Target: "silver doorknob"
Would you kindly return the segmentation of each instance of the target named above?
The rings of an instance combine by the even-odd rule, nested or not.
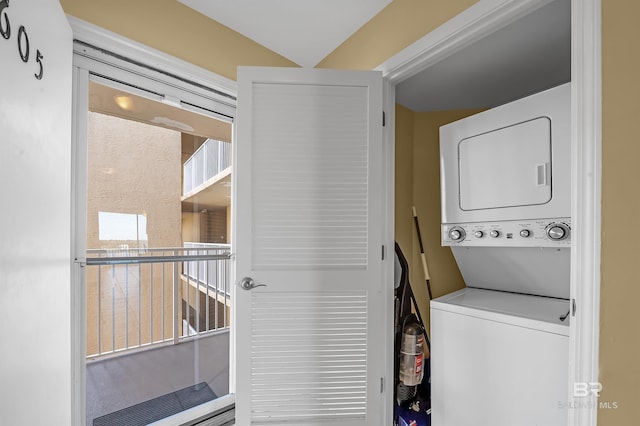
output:
[[[266,286],[266,284],[260,284],[256,283],[254,279],[250,277],[243,277],[239,284],[242,289],[247,290],[251,290],[254,288],[262,286]]]

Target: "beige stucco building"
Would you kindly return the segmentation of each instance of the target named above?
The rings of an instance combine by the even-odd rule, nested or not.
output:
[[[88,133],[87,246],[89,256],[101,257],[126,256],[179,255],[186,243],[210,243],[227,244],[227,206],[208,206],[208,210],[194,203],[183,203],[183,166],[204,142],[206,138],[151,124],[99,112],[89,112]],[[180,280],[176,318],[183,319],[186,306],[186,289],[189,289],[190,325],[197,329],[194,307],[207,305],[206,298],[214,305],[215,296],[205,294],[204,285],[199,288],[191,279],[187,287],[185,264],[177,262],[86,267],[87,356],[92,356],[173,339],[174,279]],[[230,304],[221,299],[218,310],[211,308],[210,327],[228,325]],[[200,312],[201,322],[206,323],[205,312]],[[216,324],[213,316],[217,313],[219,318]],[[178,329],[181,336],[184,330],[181,325]]]
[[[87,247],[90,251],[97,250],[104,251],[104,255],[146,255],[149,248],[169,248],[182,247],[181,228],[181,134],[176,131],[90,111],[88,129],[88,178],[89,184],[87,198]],[[152,333],[155,340],[162,338],[163,329],[171,338],[172,328],[172,300],[162,294],[171,294],[173,288],[170,280],[163,280],[162,268],[167,269],[166,274],[171,274],[171,268],[160,265],[120,265],[87,268],[86,286],[87,328],[87,355],[125,348],[126,344],[149,344]],[[98,313],[102,320],[98,334]],[[101,349],[97,347],[100,335]]]

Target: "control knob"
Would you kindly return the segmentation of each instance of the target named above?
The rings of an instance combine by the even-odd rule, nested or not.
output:
[[[454,227],[449,230],[449,235],[450,239],[454,241],[459,242],[464,240],[466,236],[466,234],[463,228],[459,227]]]
[[[570,229],[568,225],[561,223],[551,223],[546,227],[545,232],[549,239],[556,241],[560,241],[566,239],[570,233]]]
[[[493,238],[498,238],[500,236],[500,232],[497,230],[491,230],[490,232],[490,236]]]
[[[520,234],[521,237],[526,238],[530,237],[531,233],[528,229],[522,229],[519,234]]]
[[[483,238],[484,236],[484,232],[479,230],[477,231],[476,231],[474,235],[475,235],[476,238]]]

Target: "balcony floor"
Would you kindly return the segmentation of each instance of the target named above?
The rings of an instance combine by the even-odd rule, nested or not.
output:
[[[170,345],[94,361],[87,362],[86,373],[87,426],[93,425],[93,419],[201,382],[206,382],[218,397],[228,394],[229,378],[229,332],[221,332],[181,343],[177,345]]]

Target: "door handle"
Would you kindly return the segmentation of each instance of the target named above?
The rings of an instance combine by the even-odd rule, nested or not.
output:
[[[266,284],[260,284],[256,283],[254,279],[250,277],[243,277],[239,284],[242,289],[247,290],[251,290],[257,287],[264,286],[266,286]]]

